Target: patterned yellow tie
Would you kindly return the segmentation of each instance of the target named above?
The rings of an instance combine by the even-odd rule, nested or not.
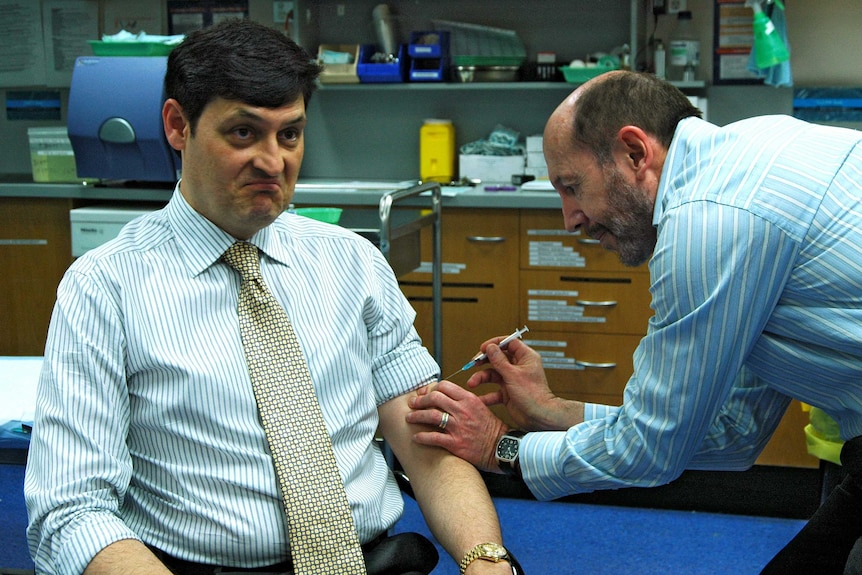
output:
[[[342,481],[338,471],[331,442],[300,345],[286,313],[267,288],[261,275],[257,247],[247,242],[237,242],[224,253],[223,260],[241,274],[241,283],[238,309],[242,341],[254,392],[285,504],[294,566],[296,575],[365,575],[364,559]]]

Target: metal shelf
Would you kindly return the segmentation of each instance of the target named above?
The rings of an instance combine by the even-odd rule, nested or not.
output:
[[[398,83],[321,84],[321,91],[339,90],[358,91],[384,90],[388,91],[441,90],[467,90],[471,91],[486,90],[498,91],[503,90],[573,90],[576,84],[561,82],[469,82],[463,83],[441,82],[400,82]]]

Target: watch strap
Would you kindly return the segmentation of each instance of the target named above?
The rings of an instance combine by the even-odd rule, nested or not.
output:
[[[465,554],[459,565],[459,569],[460,575],[464,575],[466,570],[475,560],[480,559],[497,563],[501,561],[505,561],[512,565],[513,563],[508,550],[500,544],[492,543],[480,543],[475,546]],[[513,566],[513,574],[517,572]]]

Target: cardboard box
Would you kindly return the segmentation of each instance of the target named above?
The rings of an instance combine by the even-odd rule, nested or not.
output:
[[[543,152],[543,136],[541,135],[526,136],[526,152],[530,153],[531,152]]]
[[[547,167],[531,167],[529,166],[525,168],[525,174],[534,176],[537,179],[541,179],[548,180],[548,174]]]
[[[359,83],[358,66],[360,59],[359,48],[360,50],[360,44],[323,44],[319,46],[318,61],[323,63],[323,56],[326,51],[351,54],[351,62],[347,63],[331,64],[323,64],[324,68],[319,78],[321,83]]]
[[[526,166],[531,167],[546,168],[546,162],[544,154],[541,152],[528,152],[526,158]]]
[[[459,174],[461,178],[478,179],[484,182],[510,182],[512,174],[524,174],[525,164],[525,159],[524,155],[504,156],[468,155],[461,154],[459,158]]]

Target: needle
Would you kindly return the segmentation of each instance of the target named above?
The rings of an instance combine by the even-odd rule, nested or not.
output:
[[[457,371],[443,379],[449,380],[454,376],[460,373],[468,370],[487,358],[487,354],[481,351]],[[528,327],[526,325],[521,329],[516,329],[513,333],[502,340],[498,345],[501,349],[505,349],[512,340],[521,338],[522,334],[529,331]]]

